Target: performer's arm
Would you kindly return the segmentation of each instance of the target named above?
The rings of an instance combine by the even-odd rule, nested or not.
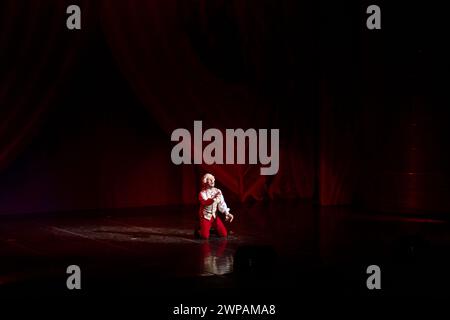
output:
[[[214,198],[207,198],[205,192],[200,192],[199,195],[199,200],[201,204],[201,205],[206,206],[210,205],[214,202]]]
[[[219,200],[218,207],[219,211],[223,213],[228,214],[230,210],[230,208],[228,208],[224,200],[223,196],[219,196]]]
[[[226,220],[231,222],[234,218],[234,216],[230,213],[230,209],[226,204],[224,198],[222,194],[220,194],[219,198],[219,202],[218,207],[219,211],[225,214]]]

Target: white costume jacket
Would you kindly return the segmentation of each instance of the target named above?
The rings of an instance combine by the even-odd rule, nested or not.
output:
[[[216,214],[217,210],[218,210],[228,216],[230,210],[225,203],[224,198],[222,194],[215,199],[213,198],[216,194],[216,193],[221,191],[219,189],[212,187],[214,188],[208,188],[204,189],[199,193],[200,209],[199,213],[201,218],[203,216],[206,220],[211,220],[212,217],[216,218]]]

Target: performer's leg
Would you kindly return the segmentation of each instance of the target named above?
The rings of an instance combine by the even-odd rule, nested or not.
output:
[[[215,224],[217,231],[218,235],[221,237],[227,237],[227,232],[226,228],[223,223],[221,219],[217,216],[215,220]]]
[[[208,220],[204,218],[201,218],[200,221],[200,230],[199,234],[201,238],[205,239],[209,239],[210,233],[210,229],[213,221],[212,220]]]

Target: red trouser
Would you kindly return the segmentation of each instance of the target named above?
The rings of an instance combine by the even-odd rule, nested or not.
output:
[[[212,217],[211,216],[211,220],[208,220],[203,217],[200,218],[200,229],[199,233],[201,238],[205,239],[209,239],[210,234],[210,230],[213,225],[213,223],[215,227],[219,236],[222,237],[226,237],[227,235],[227,231],[220,217],[216,216],[216,218]]]

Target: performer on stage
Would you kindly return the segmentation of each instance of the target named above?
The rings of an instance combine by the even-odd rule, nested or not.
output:
[[[208,173],[204,175],[201,182],[202,186],[202,190],[199,194],[200,207],[199,212],[200,225],[199,226],[198,236],[204,239],[209,239],[211,227],[214,225],[217,232],[220,237],[227,237],[227,230],[224,225],[221,218],[218,215],[218,211],[225,214],[225,221],[232,222],[234,218],[226,204],[224,198],[220,189],[214,187],[215,185],[215,179],[213,175]]]

